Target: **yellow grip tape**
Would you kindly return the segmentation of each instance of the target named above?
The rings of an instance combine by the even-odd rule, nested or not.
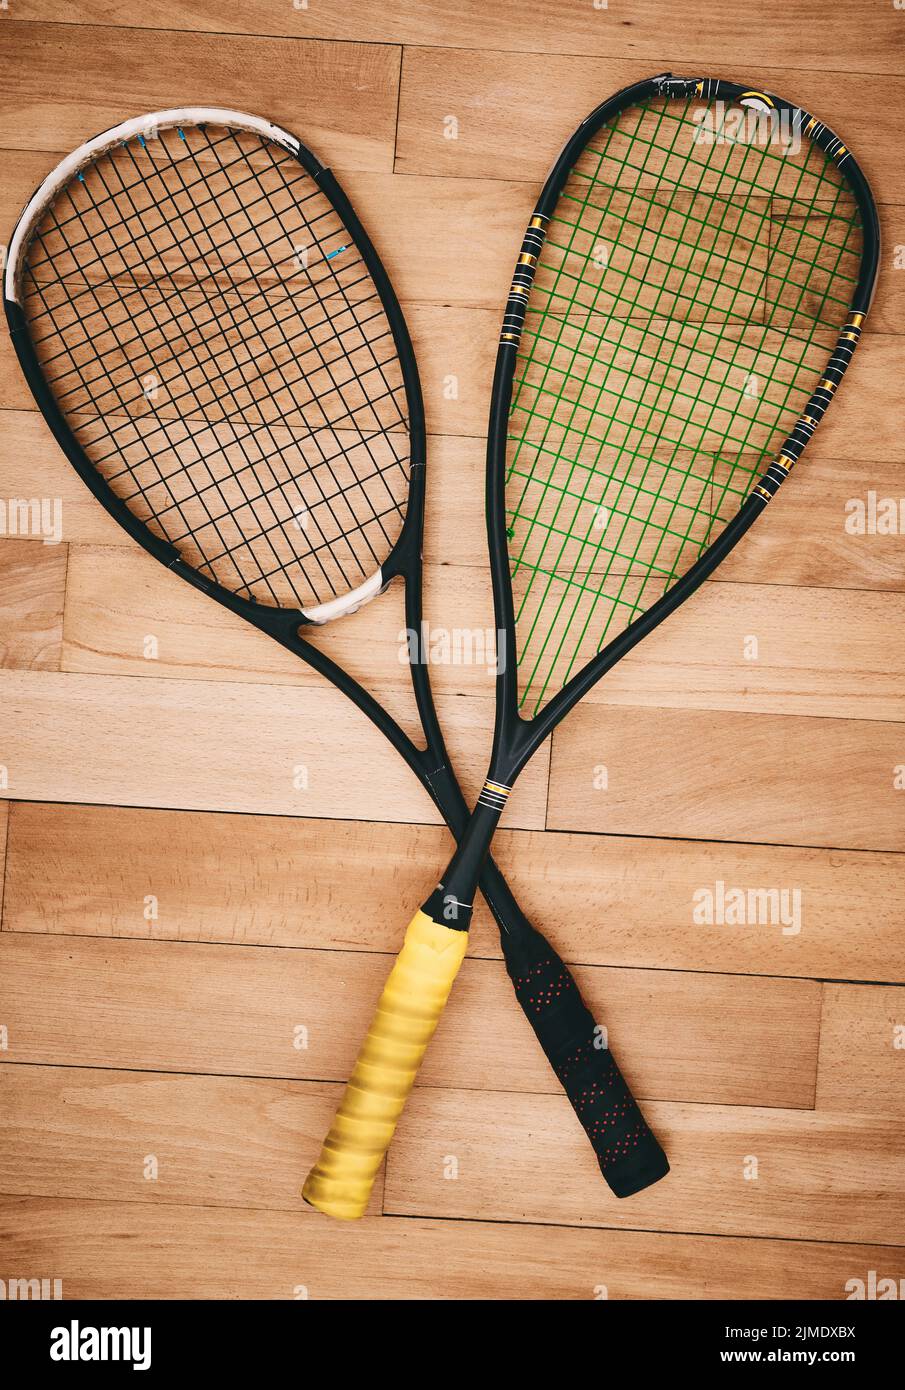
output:
[[[373,1021],[318,1159],[301,1190],[305,1200],[328,1215],[350,1220],[361,1217],[366,1210],[375,1178],[466,951],[469,934],[436,923],[421,910],[414,917],[379,1000]]]

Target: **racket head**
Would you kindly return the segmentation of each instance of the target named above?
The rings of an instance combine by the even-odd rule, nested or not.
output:
[[[419,549],[423,519],[425,436],[421,390],[408,331],[398,301],[373,245],[333,174],[294,135],[258,117],[216,108],[188,107],[136,117],[96,136],[60,163],[28,201],[10,241],[4,283],[7,318],[16,351],[33,394],[63,450],[96,497],[132,536],[167,566],[265,630],[284,634],[355,611],[410,566]]]
[[[684,79],[665,76],[634,84],[603,104],[579,126],[554,165],[527,229],[506,307],[497,358],[488,438],[487,515],[498,632],[503,648],[498,685],[497,732],[491,776],[508,785],[541,741],[595,681],[690,594],[734,546],[782,483],[818,426],[857,344],[876,282],[880,230],[871,191],[852,154],[827,126],[784,99],[716,79]]]

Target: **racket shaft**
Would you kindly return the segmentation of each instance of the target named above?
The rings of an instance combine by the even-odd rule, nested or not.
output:
[[[367,1208],[376,1175],[414,1082],[426,1049],[434,1033],[465,952],[468,934],[434,923],[422,910],[415,914],[379,1000],[376,1012],[322,1150],[303,1187],[303,1197],[325,1214],[349,1220],[362,1216]]]

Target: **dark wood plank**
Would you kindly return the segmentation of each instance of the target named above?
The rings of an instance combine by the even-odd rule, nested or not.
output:
[[[785,63],[792,52],[802,67],[820,72],[895,73],[902,64],[902,36],[895,9],[855,0],[843,9],[829,11],[816,0],[762,0],[757,9],[742,12],[729,0],[716,0],[698,13],[694,7],[665,7],[657,0],[634,0],[630,12],[615,5],[576,5],[569,0],[548,0],[527,12],[519,0],[463,0],[452,9],[439,0],[388,0],[377,9],[340,0],[317,0],[307,5],[275,7],[266,0],[248,0],[239,8],[223,0],[208,0],[202,8],[188,0],[154,0],[138,9],[123,0],[72,0],[63,13],[51,0],[17,0],[15,13],[21,19],[239,34],[279,34],[392,44],[418,44],[495,51],[603,56],[630,53],[647,63],[646,73],[662,70],[664,54],[687,69],[704,75],[752,63]]]
[[[188,98],[214,95],[220,107],[263,116],[297,133],[322,159],[364,169],[390,169],[393,157],[400,51],[388,45],[261,37],[232,37],[225,33],[156,35],[151,43],[142,31],[118,27],[21,22],[15,9],[0,25],[0,59],[7,77],[0,103],[0,146],[9,149],[39,149],[64,155],[98,132],[131,116],[185,106]],[[317,99],[305,102],[305,131],[294,131],[299,119],[299,92],[316,92]]]

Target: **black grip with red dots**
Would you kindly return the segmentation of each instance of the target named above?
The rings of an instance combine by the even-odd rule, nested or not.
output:
[[[670,1171],[667,1157],[645,1120],[568,968],[543,936],[529,928],[515,937],[501,932],[507,969],[519,1000],[594,1149],[603,1176],[617,1197],[627,1197],[659,1181]]]

